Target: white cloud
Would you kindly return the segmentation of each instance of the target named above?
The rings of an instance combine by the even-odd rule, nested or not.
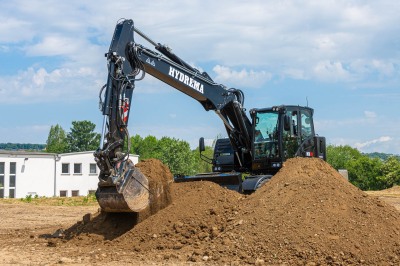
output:
[[[275,2],[252,1],[233,5],[226,1],[190,1],[177,0],[163,3],[153,2],[138,5],[136,1],[119,1],[117,6],[107,1],[85,2],[71,0],[67,3],[60,2],[36,1],[20,4],[16,1],[5,3],[0,12],[0,44],[21,43],[14,49],[22,49],[29,56],[64,56],[60,65],[49,67],[41,65],[44,69],[88,67],[105,69],[105,61],[102,55],[107,49],[117,20],[122,17],[133,18],[136,25],[157,42],[169,43],[176,53],[191,64],[202,66],[204,62],[216,62],[220,64],[215,71],[222,82],[232,78],[234,82],[246,81],[239,86],[261,86],[273,76],[304,80],[312,78],[326,82],[336,81],[349,82],[361,81],[375,73],[393,77],[399,76],[398,65],[392,56],[381,57],[381,51],[395,55],[396,49],[385,44],[395,41],[398,31],[397,24],[393,22],[400,7],[389,1],[372,2],[342,1],[303,1],[299,3],[295,1]],[[382,40],[379,47],[370,40]],[[192,17],[188,23],[181,23],[188,16]],[[381,31],[393,32],[382,36]],[[152,20],[147,19],[151,10]],[[179,12],[184,9],[188,12]]]
[[[31,23],[21,18],[12,17],[14,14],[8,14],[0,16],[0,42],[5,43],[14,43],[22,41],[31,39],[35,34],[35,30],[31,29]]]
[[[349,146],[357,149],[361,152],[365,153],[380,152],[391,154],[400,154],[400,138],[396,138],[388,136],[383,136],[378,138],[369,140],[361,140],[359,137],[355,138],[347,137],[341,138],[339,137],[329,138],[329,142],[326,144],[341,145],[349,145]]]
[[[56,69],[52,71],[48,71],[43,68],[36,69],[32,67],[13,76],[0,77],[0,102],[5,103],[27,103],[40,102],[63,101],[75,99],[85,99],[89,97],[95,97],[101,85],[98,79],[98,74],[95,70],[86,68],[70,69],[66,68]]]
[[[364,111],[364,114],[367,119],[372,119],[377,117],[377,114],[375,112],[369,111]]]
[[[319,35],[321,36],[317,36],[315,40],[316,46],[316,48],[323,51],[328,52],[333,49],[337,46],[334,40],[328,35]]]
[[[377,125],[376,120],[377,116],[376,112],[365,110],[363,112],[363,116],[351,115],[344,117],[339,117],[335,119],[319,119],[314,121],[314,123],[316,130],[325,132],[328,134],[336,129],[340,129],[341,133],[346,132],[344,133],[348,135],[347,139],[351,139],[352,142],[359,141],[350,138],[350,134],[354,134],[354,132],[358,132],[358,130],[367,130],[371,133],[373,129],[375,133],[383,127]],[[381,120],[380,123],[385,123],[388,121]],[[357,128],[357,130],[354,129]]]
[[[234,70],[228,67],[217,65],[212,69],[217,75],[215,78],[216,81],[223,83],[236,84],[233,86],[239,87],[243,87],[252,88],[259,87],[267,82],[272,79],[272,74],[265,71],[256,71],[243,69],[239,71]]]
[[[393,59],[386,60],[382,59],[357,59],[350,62],[349,67],[350,71],[351,71],[355,77],[356,75],[359,79],[363,79],[376,73],[379,77],[390,77],[394,76],[399,73],[399,64],[394,62]]]
[[[356,148],[362,151],[362,150],[366,148],[370,148],[372,145],[384,142],[388,142],[392,140],[392,138],[388,136],[383,136],[376,139],[370,140],[363,142],[358,142],[354,144]]]
[[[349,117],[351,118],[346,118],[335,120],[330,119],[322,120],[322,119],[314,121],[315,127],[317,129],[321,131],[325,131],[328,132],[337,128],[347,128],[351,126],[365,126],[365,125],[368,121],[367,119],[363,118],[359,118]]]
[[[0,45],[0,52],[6,53],[10,51],[10,47],[6,45]]]
[[[304,70],[300,69],[289,68],[284,70],[283,71],[283,75],[288,77],[291,78],[299,80],[305,80],[309,78],[306,75]]]
[[[395,70],[393,63],[384,61],[382,60],[372,60],[372,64],[373,68],[377,70],[379,74],[380,73],[383,74],[387,76],[391,76]]]
[[[75,53],[80,52],[79,50],[83,47],[87,48],[87,46],[82,39],[73,38],[73,37],[58,36],[54,35],[55,36],[46,36],[39,42],[33,45],[29,45],[25,48],[27,55],[32,56],[50,56],[67,55],[71,55]]]
[[[351,79],[351,75],[348,70],[345,69],[342,63],[343,62],[335,62],[329,61],[325,60],[327,61],[322,61],[317,63],[314,67],[314,76],[316,79],[320,79],[326,81],[332,82],[341,81],[348,81]]]
[[[367,27],[373,27],[379,24],[380,22],[376,12],[371,6],[367,5],[350,5],[343,9],[343,22],[354,27],[364,28]]]

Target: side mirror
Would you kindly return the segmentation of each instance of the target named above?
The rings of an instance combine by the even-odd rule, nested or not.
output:
[[[206,150],[205,149],[204,139],[202,136],[199,140],[199,149],[200,153]]]
[[[290,131],[290,117],[288,115],[284,115],[284,130],[286,131]]]

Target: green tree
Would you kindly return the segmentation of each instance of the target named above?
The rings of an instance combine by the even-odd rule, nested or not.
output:
[[[158,145],[158,141],[156,137],[150,135],[146,137],[140,142],[140,145],[137,150],[138,150],[138,154],[140,155],[140,159],[144,159],[155,158],[159,159]]]
[[[131,153],[139,155],[141,160],[152,158],[158,159],[168,166],[173,174],[194,174],[196,171],[196,161],[190,148],[189,144],[185,141],[180,140],[173,138],[163,137],[159,140],[154,136],[150,135],[144,138],[143,138],[138,135],[134,135],[136,136],[131,137]]]
[[[329,145],[327,147],[327,161],[333,168],[338,169],[347,169],[347,164],[351,161],[353,161],[358,159],[363,156],[362,155],[358,150],[347,145],[343,146],[339,146]]]
[[[393,156],[391,156],[383,163],[382,168],[383,175],[382,180],[386,185],[387,188],[391,187],[394,185],[400,185],[400,161],[397,157]]]
[[[347,163],[347,167],[349,175],[349,181],[356,186],[362,190],[378,190],[386,188],[386,184],[383,180],[382,166],[383,164],[381,160],[376,158],[370,158],[366,156],[362,156],[356,160],[352,160]]]
[[[131,145],[130,153],[139,155],[140,153],[140,149],[143,139],[141,136],[136,134],[137,135],[130,137]]]
[[[387,188],[387,181],[384,173],[382,170],[383,164],[382,160],[375,158],[371,158],[365,155],[361,154],[358,150],[347,145],[343,146],[337,146],[329,145],[327,148],[327,162],[332,165],[333,168],[338,169],[348,169],[349,181],[354,185],[363,190],[377,190]]]
[[[195,163],[195,159],[193,158],[189,143],[185,141],[167,137],[164,137],[159,140],[158,149],[159,159],[168,166],[173,174],[185,174],[190,175],[195,173],[196,169]]]
[[[65,130],[59,125],[58,124],[54,126],[51,126],[48,137],[46,143],[46,151],[52,153],[63,153],[68,151],[68,144]]]
[[[212,164],[206,162],[200,158],[199,148],[197,147],[196,149],[192,150],[192,155],[195,161],[196,169],[196,173],[207,173],[212,171]],[[208,146],[206,146],[205,149],[206,150],[202,152],[203,155],[209,158],[213,158],[213,155],[214,151],[212,147]]]
[[[86,120],[81,121],[72,121],[71,133],[70,131],[67,136],[68,148],[69,152],[75,152],[95,150],[99,147],[100,139],[100,134],[94,132],[95,124]]]

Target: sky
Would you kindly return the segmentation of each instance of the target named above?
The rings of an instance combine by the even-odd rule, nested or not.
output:
[[[198,0],[140,1],[104,1],[0,0],[0,143],[45,143],[51,126],[59,124],[69,133],[72,121],[88,120],[96,124],[96,132],[101,132],[102,116],[98,108],[99,92],[107,78],[107,62],[104,55],[108,50],[116,24],[121,18],[132,19],[136,27],[158,43],[166,44],[180,57],[193,66],[208,73],[217,83],[242,90],[246,96],[244,105],[247,110],[284,104],[291,105],[308,105],[314,109],[315,129],[318,135],[326,137],[327,144],[352,146],[363,152],[379,152],[400,154],[400,89],[400,2],[391,0],[364,0],[256,1]],[[137,82],[133,95],[129,126],[130,135],[169,137],[188,141],[194,149],[200,136],[210,140],[220,136],[226,136],[222,121],[213,111],[206,112],[197,101],[146,74],[145,80]],[[153,49],[152,45],[135,35],[136,42]]]

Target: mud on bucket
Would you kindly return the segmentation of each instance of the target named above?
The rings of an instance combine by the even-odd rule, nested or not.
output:
[[[96,198],[103,212],[139,212],[144,209],[149,205],[149,189],[148,180],[140,171],[140,170],[132,165],[132,167],[125,172],[123,180],[117,185],[113,186],[98,187],[96,194]]]

